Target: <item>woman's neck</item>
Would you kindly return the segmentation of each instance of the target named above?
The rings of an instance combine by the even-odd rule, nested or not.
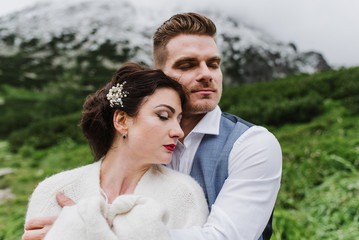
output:
[[[127,159],[117,151],[109,151],[106,155],[101,165],[100,176],[100,185],[103,191],[106,193],[109,203],[112,203],[113,200],[120,195],[125,194],[132,194],[135,190],[137,184],[142,177],[145,173],[152,165],[138,166],[135,160]]]

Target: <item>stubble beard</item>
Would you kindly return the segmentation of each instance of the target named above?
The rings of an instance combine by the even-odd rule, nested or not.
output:
[[[184,116],[185,115],[190,115],[205,114],[213,110],[214,110],[218,103],[213,101],[210,96],[204,96],[206,95],[202,96],[200,101],[202,101],[203,102],[195,103],[189,103],[191,102],[190,99],[184,108],[183,111]],[[205,103],[205,99],[208,99],[207,103],[206,101]]]
[[[188,100],[183,110],[183,115],[204,115],[209,112],[215,109],[215,108],[218,104],[221,97],[222,91],[220,91],[222,90],[215,87],[210,83],[204,82],[199,85],[195,86],[190,89],[185,89],[188,95]],[[217,92],[213,95],[203,95],[199,97],[199,96],[191,95],[193,90],[195,90],[199,88],[206,88],[209,87],[215,90]],[[190,99],[193,98],[195,99]]]

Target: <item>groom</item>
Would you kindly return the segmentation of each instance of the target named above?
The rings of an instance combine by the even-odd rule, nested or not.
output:
[[[180,124],[186,136],[177,145],[173,156],[173,160],[168,166],[183,173],[189,174],[199,182],[206,195],[210,210],[210,214],[206,223],[203,227],[194,227],[183,230],[169,230],[170,237],[175,240],[204,239],[226,239],[230,240],[269,239],[272,233],[271,222],[271,217],[280,185],[282,161],[280,145],[274,136],[264,128],[245,121],[233,115],[222,113],[218,105],[222,92],[222,73],[220,67],[220,57],[215,39],[216,29],[215,24],[205,16],[194,13],[184,13],[173,16],[157,29],[154,35],[154,57],[155,67],[161,69],[168,75],[177,80],[188,90],[189,100],[183,111],[183,117]],[[36,218],[25,224],[25,233],[22,239],[36,239],[41,234],[45,234],[56,218]],[[74,204],[69,198],[59,194],[58,201],[61,206]]]

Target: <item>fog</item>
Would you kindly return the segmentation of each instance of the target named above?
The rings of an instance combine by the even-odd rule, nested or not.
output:
[[[359,14],[357,14],[359,7],[359,1],[355,0],[219,0],[172,0],[174,1],[160,0],[151,1],[145,0],[130,0],[139,7],[148,9],[149,11],[153,8],[162,8],[164,13],[161,17],[164,21],[177,11],[195,11],[204,13],[206,9],[211,10],[219,10],[222,15],[227,15],[238,19],[249,25],[262,29],[277,39],[284,42],[291,42],[295,43],[299,51],[307,51],[312,50],[321,52],[330,64],[335,67],[344,66],[359,66],[359,31],[357,30],[359,22]],[[40,0],[16,0],[3,2],[0,12],[0,16],[28,7]],[[64,2],[64,0],[41,0],[44,1],[60,1]],[[84,0],[71,0],[71,2],[78,1]]]

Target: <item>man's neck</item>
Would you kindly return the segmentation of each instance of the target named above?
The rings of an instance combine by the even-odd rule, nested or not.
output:
[[[183,142],[183,140],[195,127],[199,122],[205,115],[207,113],[202,113],[204,114],[184,114],[181,120],[181,127],[184,133],[184,137],[179,141]]]

